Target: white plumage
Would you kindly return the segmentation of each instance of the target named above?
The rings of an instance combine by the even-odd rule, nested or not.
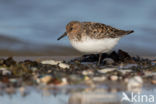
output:
[[[85,53],[96,53],[94,54],[101,53],[105,53],[111,51],[118,42],[120,38],[110,38],[96,39],[92,39],[88,37],[86,38],[81,41],[70,40],[71,43],[74,48],[79,51]]]

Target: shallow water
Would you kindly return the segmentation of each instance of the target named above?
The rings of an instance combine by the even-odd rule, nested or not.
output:
[[[133,95],[131,95],[132,93],[130,92],[125,91],[113,92],[113,88],[112,91],[108,91],[104,88],[92,89],[92,90],[88,88],[82,88],[78,90],[74,90],[76,87],[74,89],[70,88],[55,89],[53,90],[44,89],[43,91],[37,91],[34,89],[33,88],[27,92],[25,93],[28,93],[23,96],[23,93],[19,92],[19,90],[16,94],[10,95],[4,94],[0,96],[0,98],[1,104],[10,104],[10,102],[13,104],[21,104],[22,101],[22,104],[35,104],[33,103],[42,104],[109,104],[141,104],[154,104],[156,99],[156,89],[152,88],[148,89],[147,88],[143,88],[141,92],[135,93],[133,93],[135,95],[136,95],[135,100],[134,100],[130,102],[121,101],[122,98],[124,97],[123,92],[127,95],[129,99],[133,99],[132,98]],[[139,100],[143,95],[147,96],[147,99],[145,99]],[[150,96],[153,96],[154,100],[154,101],[150,102],[148,99],[150,99]],[[78,86],[77,88],[79,88]]]
[[[53,0],[12,0],[14,1],[8,0],[0,0],[0,37],[1,37],[0,41],[0,45],[1,55],[5,55],[10,54],[16,55],[20,52],[27,55],[47,55],[45,54],[51,55],[55,54],[64,55],[70,55],[69,52],[73,54],[78,53],[70,48],[61,48],[63,47],[58,48],[54,51],[52,50],[58,46],[64,46],[71,47],[71,46],[67,38],[63,39],[59,42],[56,40],[65,30],[65,26],[69,21],[73,20],[86,21],[90,21],[99,22],[111,25],[115,27],[127,30],[134,30],[134,33],[121,39],[119,43],[116,48],[117,49],[121,48],[133,54],[148,56],[152,56],[156,55],[156,46],[155,48],[156,40],[155,42],[156,36],[156,5],[155,7],[156,1],[154,0],[150,0],[150,2],[147,0],[117,0],[119,1],[111,0],[107,0],[109,1],[104,0],[92,1],[88,0],[84,1],[83,0],[77,1],[67,0],[69,1]],[[33,54],[31,53],[33,50]]]

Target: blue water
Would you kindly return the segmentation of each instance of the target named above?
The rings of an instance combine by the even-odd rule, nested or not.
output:
[[[151,55],[153,56],[156,55],[156,46],[155,48],[156,40],[155,42],[156,36],[156,1],[154,0],[99,0],[95,1],[89,0],[77,0],[79,1],[71,0],[63,0],[65,1],[59,0],[0,0],[0,36],[6,37],[5,41],[0,40],[0,49],[14,50],[18,50],[27,49],[33,50],[33,46],[36,48],[40,48],[45,47],[51,45],[60,45],[67,46],[71,47],[71,46],[67,38],[63,39],[59,42],[56,40],[65,30],[65,26],[68,22],[73,20],[84,21],[91,21],[104,23],[121,29],[130,30],[134,30],[134,33],[121,39],[116,49],[121,48],[134,54]],[[10,42],[10,39],[17,40],[12,42]]]
[[[141,92],[135,93],[134,94],[138,95],[133,98],[136,99],[131,102],[127,102],[127,103],[121,101],[122,98],[124,97],[122,93],[126,93],[128,95],[129,99],[133,99],[131,97],[132,92],[112,92],[108,92],[104,89],[95,89],[91,91],[89,89],[85,89],[82,91],[75,91],[69,92],[65,90],[61,91],[58,93],[52,93],[48,90],[46,90],[40,93],[35,91],[36,90],[31,91],[27,96],[22,96],[20,92],[15,93],[17,94],[9,95],[5,94],[0,96],[0,104],[21,104],[22,101],[22,104],[155,104],[156,102],[156,90],[154,89],[147,89],[149,90],[143,89]],[[147,98],[141,98],[141,96],[147,96]],[[153,96],[153,100],[148,100],[152,98],[149,96]]]

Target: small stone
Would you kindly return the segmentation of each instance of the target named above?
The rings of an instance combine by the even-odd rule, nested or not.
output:
[[[81,73],[84,75],[93,75],[93,72],[90,70],[85,70]]]
[[[57,78],[53,78],[51,82],[53,85],[61,85],[62,84],[62,80]]]
[[[106,77],[104,76],[100,77],[95,77],[94,76],[93,81],[102,82],[106,80]]]
[[[16,83],[17,81],[17,79],[13,78],[12,78],[8,80],[12,83]]]
[[[52,81],[52,85],[53,84],[57,86],[63,86],[68,84],[68,82],[66,78],[62,78],[61,80],[57,79],[53,79]]]
[[[73,75],[75,74],[71,75],[70,74],[69,79],[73,82],[81,81],[82,80],[81,77],[80,77],[77,75]]]
[[[69,69],[71,67],[67,64],[63,63],[59,63],[59,67],[63,68],[64,69]]]
[[[58,65],[60,68],[67,69],[65,68],[69,69],[71,67],[69,65],[61,62],[62,61],[49,60],[45,60],[40,63],[45,64],[54,65]]]
[[[118,80],[118,76],[114,75],[110,76],[110,79],[113,81],[117,81]]]
[[[110,65],[114,64],[114,60],[110,58],[106,58],[102,61],[107,65]]]
[[[92,79],[90,77],[86,76],[84,77],[85,83],[85,84],[89,86],[91,88],[95,88],[96,86]]]
[[[52,71],[53,70],[48,70],[48,73],[51,73]]]
[[[87,76],[85,76],[84,79],[85,81],[89,81],[91,79]]]
[[[36,80],[34,80],[38,83],[42,83],[41,82],[40,78],[36,78]]]
[[[122,70],[118,70],[123,74],[125,74],[131,72],[133,71],[130,69],[126,69]]]
[[[32,67],[31,69],[33,72],[39,70],[35,67]]]
[[[56,85],[59,86],[63,86],[68,84],[68,82],[66,78],[62,78],[60,83]]]
[[[61,61],[49,60],[45,60],[40,62],[43,64],[47,64],[52,65],[56,65],[60,63],[61,63]]]
[[[4,75],[11,75],[11,72],[5,68],[1,67],[3,68],[0,68],[0,70],[3,76]]]
[[[129,79],[127,78],[125,78],[124,81],[126,83],[128,83]]]
[[[48,84],[52,79],[53,78],[49,75],[45,75],[47,76],[42,77],[40,80],[41,83]]]
[[[110,72],[116,70],[116,68],[105,68],[97,71],[100,73],[105,73]]]

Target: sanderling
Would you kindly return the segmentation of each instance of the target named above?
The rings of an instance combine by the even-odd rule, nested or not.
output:
[[[77,50],[84,53],[91,54],[99,54],[98,66],[100,64],[102,53],[106,53],[112,50],[117,43],[118,43],[119,39],[123,36],[135,32],[132,30],[128,30],[128,31],[117,29],[108,25],[107,25],[100,23],[91,22],[87,22],[71,21],[66,26],[66,32],[63,32],[65,33],[56,40],[59,40],[65,36],[69,36],[68,37],[73,47]]]

